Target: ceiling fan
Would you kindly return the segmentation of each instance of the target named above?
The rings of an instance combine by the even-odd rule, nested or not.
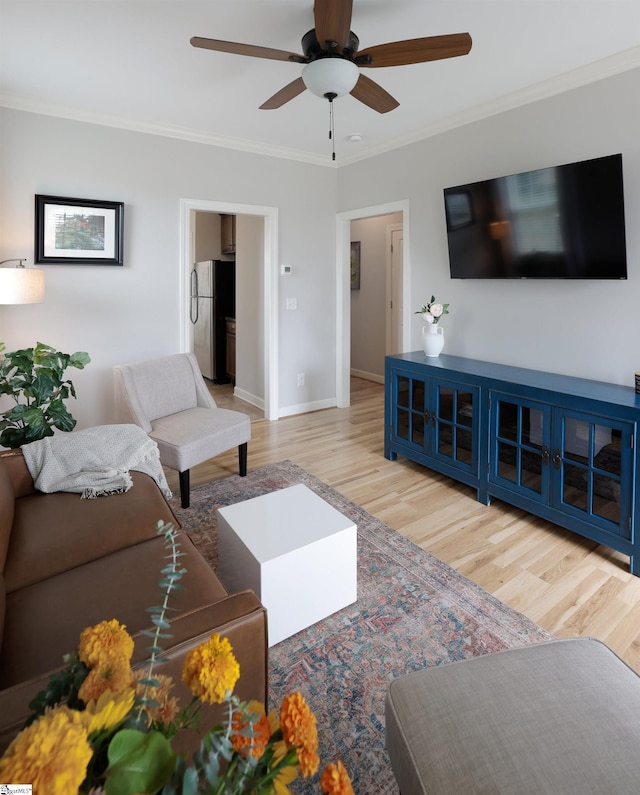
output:
[[[371,68],[406,65],[466,55],[471,50],[472,40],[468,33],[434,36],[387,43],[358,51],[359,38],[350,30],[353,0],[314,0],[314,28],[302,37],[302,54],[260,46],[199,37],[191,38],[190,43],[195,47],[248,56],[305,64],[302,74],[263,103],[259,109],[277,109],[308,89],[313,93],[330,101],[349,93],[358,100],[379,113],[385,113],[397,107],[400,103],[378,84],[360,72],[360,68]]]

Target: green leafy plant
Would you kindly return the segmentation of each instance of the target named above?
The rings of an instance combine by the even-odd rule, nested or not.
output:
[[[0,415],[0,446],[14,448],[53,435],[53,427],[63,431],[71,431],[77,424],[63,402],[70,396],[76,396],[72,381],[63,377],[68,366],[83,369],[91,361],[87,352],[78,352],[71,354],[62,353],[47,345],[38,342],[35,347],[7,353],[0,356],[0,395],[8,395],[17,404]]]

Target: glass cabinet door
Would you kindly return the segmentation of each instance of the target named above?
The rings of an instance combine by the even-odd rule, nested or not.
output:
[[[434,380],[431,419],[433,434],[433,455],[446,459],[460,468],[477,472],[477,429],[474,433],[474,417],[478,401],[478,388]]]
[[[573,515],[594,521],[609,530],[612,524],[620,528],[615,531],[630,538],[630,531],[627,520],[630,509],[630,496],[629,479],[622,481],[621,472],[632,471],[631,449],[632,428],[629,424],[585,414],[569,413],[556,409],[558,419],[553,422],[555,428],[552,455],[552,466],[558,477],[552,495],[554,505]]]
[[[426,405],[426,389],[424,380],[398,375],[397,380],[397,392],[396,415],[394,423],[394,436],[399,440],[422,449],[426,446],[426,419],[425,415]]]
[[[474,425],[480,392],[477,387],[464,386],[439,379],[421,379],[399,374],[396,378],[396,403],[393,430],[395,440],[466,472],[478,474],[478,429]]]
[[[490,476],[492,481],[519,491],[538,501],[548,501],[549,488],[550,432],[550,410],[547,406],[515,397],[492,393],[491,399],[493,431],[492,438],[494,446]]]

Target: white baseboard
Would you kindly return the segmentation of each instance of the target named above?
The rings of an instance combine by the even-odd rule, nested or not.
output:
[[[385,376],[351,368],[350,372],[351,376],[358,377],[367,380],[382,384],[384,384],[384,377]]]
[[[265,408],[265,404],[264,399],[247,392],[246,390],[241,389],[236,386],[233,391],[234,396],[262,410]]]
[[[278,417],[290,416],[298,414],[306,413],[327,408],[337,407],[337,402],[336,397],[324,400],[278,408]]]

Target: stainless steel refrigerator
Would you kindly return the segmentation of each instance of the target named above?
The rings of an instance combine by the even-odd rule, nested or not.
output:
[[[227,374],[226,353],[226,318],[235,318],[235,261],[209,260],[195,263],[191,275],[191,297],[190,316],[193,327],[193,350],[198,362],[203,376],[217,383],[228,383],[230,379]]]

